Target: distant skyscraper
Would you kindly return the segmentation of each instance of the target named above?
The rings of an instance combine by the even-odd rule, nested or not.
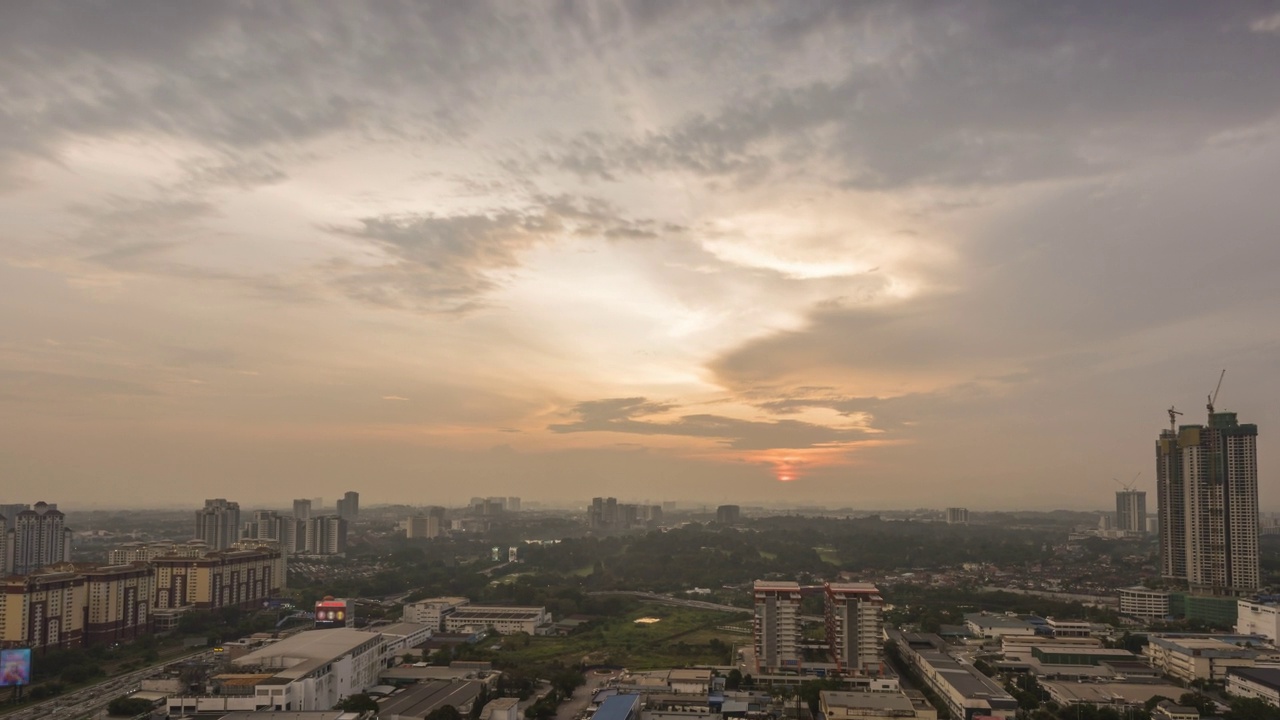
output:
[[[357,492],[351,491],[347,491],[343,497],[337,501],[337,515],[349,523],[354,523],[358,519],[359,509],[359,496]]]
[[[1122,531],[1142,534],[1146,534],[1146,491],[1124,490],[1116,492],[1116,520],[1115,527]]]
[[[307,553],[319,555],[329,555],[345,553],[347,545],[347,539],[348,525],[346,520],[336,516],[318,516],[310,519],[305,525],[305,540]]]
[[[519,512],[521,509],[521,498],[519,497],[511,496],[506,499],[506,510],[513,512]]]
[[[221,550],[229,548],[240,536],[240,509],[237,502],[228,502],[225,498],[206,499],[204,509],[195,512],[195,538],[202,540],[213,550]]]
[[[757,674],[782,670],[797,672],[800,668],[801,634],[800,610],[801,596],[800,586],[795,582],[755,581],[754,586],[754,607],[753,630]]]
[[[1253,424],[1240,424],[1235,413],[1212,412],[1206,425],[1186,425],[1161,432],[1156,445],[1158,506],[1162,577],[1186,583],[1192,591],[1220,595],[1247,595],[1259,588],[1256,439],[1257,427]]]
[[[312,501],[309,499],[295,499],[293,502],[293,515],[296,520],[304,521],[310,519],[312,512]]]
[[[11,574],[26,575],[42,567],[56,563],[71,561],[71,530],[65,527],[65,515],[57,509],[56,504],[38,502],[30,509],[20,511],[11,519],[6,518],[5,565]]]
[[[968,524],[969,520],[969,512],[967,508],[959,507],[951,507],[946,509],[946,522],[949,524]]]
[[[732,525],[738,523],[741,517],[740,506],[736,505],[722,505],[717,508],[716,515],[716,519],[717,523],[725,525]]]

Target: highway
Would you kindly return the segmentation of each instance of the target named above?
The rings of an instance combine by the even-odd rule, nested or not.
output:
[[[162,663],[111,678],[87,687],[57,696],[33,705],[27,705],[11,710],[0,706],[0,715],[7,720],[77,720],[95,715],[115,698],[138,690],[141,680],[157,673],[167,666],[195,658],[211,657],[213,653],[207,649],[169,660]]]

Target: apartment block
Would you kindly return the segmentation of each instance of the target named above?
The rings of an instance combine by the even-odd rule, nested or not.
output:
[[[155,571],[155,609],[187,607],[204,608],[239,607],[248,609],[260,605],[261,601],[279,594],[284,580],[276,575],[281,552],[265,549],[254,550],[233,550],[215,551],[201,558],[184,558],[162,557],[152,561]]]
[[[83,645],[86,598],[85,576],[71,569],[48,568],[23,576],[14,575],[0,580],[0,647],[29,647],[36,650],[76,647]]]
[[[99,567],[82,571],[85,581],[85,591],[87,602],[84,636],[86,645],[108,644],[131,641],[150,631],[150,607],[154,595],[155,571],[144,563]]]
[[[882,618],[884,601],[875,585],[868,583],[829,583],[824,584],[826,636],[838,671],[842,673],[868,675],[880,675],[880,653],[882,645]]]
[[[754,608],[753,629],[756,672],[798,671],[801,664],[800,645],[801,629],[800,618],[801,588],[796,582],[755,581],[753,589]]]

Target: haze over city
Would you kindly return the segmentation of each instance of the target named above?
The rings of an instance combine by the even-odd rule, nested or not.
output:
[[[1258,425],[1259,507],[1274,510],[1280,290],[1280,13],[1274,3],[991,4],[785,3],[9,3],[0,8],[0,478],[24,498],[76,506],[196,506],[209,496],[262,506],[358,488],[364,502],[459,503],[480,494],[575,504],[592,497],[863,507],[1098,508],[1113,502],[1116,478],[1154,492],[1154,443],[1174,405],[1187,423],[1205,423],[1205,399],[1227,368],[1216,408]]]

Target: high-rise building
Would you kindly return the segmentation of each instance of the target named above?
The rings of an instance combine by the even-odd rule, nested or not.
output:
[[[1161,432],[1156,444],[1158,507],[1162,577],[1185,583],[1192,592],[1213,595],[1248,595],[1260,586],[1258,545],[1256,424],[1240,424],[1234,412],[1211,412],[1206,425],[1185,425]]]
[[[796,671],[800,669],[800,648],[801,630],[800,615],[801,587],[795,582],[755,581],[753,590],[754,602],[753,634],[757,673],[783,670]]]
[[[282,526],[286,519],[281,517],[277,512],[269,510],[258,510],[253,512],[253,519],[245,523],[241,533],[241,539],[252,540],[262,540],[279,541],[283,531]]]
[[[312,501],[309,499],[295,499],[293,502],[293,517],[298,520],[304,521],[310,519],[312,511]]]
[[[6,523],[5,558],[3,564],[8,572],[18,575],[25,575],[52,564],[71,561],[72,533],[65,525],[65,515],[57,509],[56,504],[38,502],[30,509],[20,511]]]
[[[228,502],[225,498],[206,499],[204,509],[195,512],[195,532],[194,537],[204,541],[214,550],[223,550],[231,546],[240,536],[240,510],[238,502]]]
[[[348,525],[346,520],[336,516],[319,516],[312,518],[305,523],[305,552],[317,555],[332,555],[345,553],[347,545],[347,539]]]
[[[439,537],[441,530],[441,517],[433,515],[416,515],[408,518],[400,523],[401,527],[405,530],[407,539],[427,539]]]
[[[827,639],[839,673],[870,675],[880,675],[880,654],[882,634],[882,615],[884,602],[875,585],[868,583],[829,583],[824,583],[825,599],[825,619]]]
[[[506,510],[512,512],[519,512],[521,509],[521,498],[516,496],[506,497]]]
[[[720,505],[716,511],[716,520],[718,524],[731,525],[738,523],[741,517],[740,505]]]
[[[949,524],[968,524],[969,520],[969,512],[967,508],[959,507],[950,507],[946,509],[946,522]]]
[[[1146,491],[1124,490],[1116,492],[1116,529],[1130,533],[1145,534],[1146,530]]]
[[[354,491],[348,491],[337,502],[336,514],[351,525],[357,521],[359,512],[359,494]]]

